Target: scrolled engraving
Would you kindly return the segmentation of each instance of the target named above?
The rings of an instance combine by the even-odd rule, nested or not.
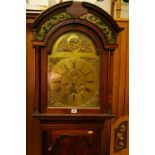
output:
[[[125,121],[123,122],[119,125],[117,129],[115,129],[114,141],[115,145],[114,143],[114,149],[115,153],[116,153],[122,150],[123,149],[125,149],[127,145],[127,127],[128,123],[129,122]]]
[[[47,34],[50,30],[52,28],[57,24],[64,21],[69,19],[73,19],[74,17],[75,16],[68,14],[70,13],[65,12],[61,12],[53,16],[44,23],[41,26],[37,31],[35,37],[36,40],[41,41],[42,41]],[[84,15],[80,15],[82,16],[78,17],[89,22],[95,25],[100,28],[105,37],[105,38],[109,44],[112,44],[116,42],[116,37],[112,31],[106,23],[99,17],[91,13],[87,13]],[[82,52],[88,52],[89,50],[87,43],[88,42],[83,42],[86,44],[87,48],[84,49],[84,51],[82,47],[81,53]],[[72,40],[74,43],[79,40],[74,39]],[[75,44],[70,48],[76,48]]]
[[[76,50],[77,51],[83,53],[91,53],[92,51],[92,47],[90,46],[92,46],[89,42],[88,40],[77,34],[72,34],[70,35],[69,35],[63,38],[61,41],[58,45],[57,51],[60,52],[72,52]]]
[[[112,44],[116,42],[116,39],[114,34],[110,29],[108,26],[109,25],[106,25],[102,19],[97,16],[91,13],[88,13],[80,17],[81,19],[86,20],[89,22],[92,22],[90,23],[94,24],[101,29],[106,39],[109,44]]]
[[[67,19],[71,19],[72,17],[71,15],[65,12],[61,12],[63,13],[59,13],[53,16],[48,20],[40,27],[36,33],[36,37],[35,35],[36,40],[40,40],[39,41],[43,40],[46,35],[52,27],[53,27],[57,24],[61,22],[66,20]]]

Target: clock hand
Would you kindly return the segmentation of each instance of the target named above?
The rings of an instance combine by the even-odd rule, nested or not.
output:
[[[77,92],[75,85],[76,87],[76,81],[72,81],[72,94],[73,100],[73,104],[75,107],[76,99],[75,101],[75,96]]]
[[[75,105],[76,101],[75,98],[75,94],[73,93],[72,92],[73,100],[73,104],[75,107],[76,103]]]
[[[87,83],[91,83],[90,84],[95,82],[92,80],[87,80]]]

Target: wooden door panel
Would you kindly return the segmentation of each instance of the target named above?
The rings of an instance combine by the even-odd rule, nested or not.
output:
[[[101,136],[95,133],[98,133],[91,130],[90,131],[86,130],[63,130],[65,131],[59,130],[49,130],[51,131],[47,131],[45,135],[44,133],[43,141],[42,146],[43,144],[43,155],[94,155],[94,152],[96,155],[100,155],[99,154],[100,151],[97,149],[100,145],[100,141],[99,137]]]
[[[85,155],[91,155],[92,151],[92,143],[90,143],[89,139],[85,138],[87,137],[81,136],[73,136],[67,135],[69,136],[65,135],[67,136],[62,136],[58,138],[56,143],[53,145],[53,149],[49,152],[52,152],[49,154],[54,155],[82,155],[80,154]]]

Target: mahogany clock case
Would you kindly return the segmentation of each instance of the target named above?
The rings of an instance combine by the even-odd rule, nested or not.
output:
[[[112,97],[113,58],[114,51],[117,47],[117,38],[118,34],[122,29],[116,23],[111,16],[101,9],[92,4],[84,2],[75,2],[69,1],[54,6],[46,10],[38,16],[32,26],[33,34],[32,46],[34,47],[35,51],[35,96],[34,109],[32,116],[37,123],[34,123],[34,128],[38,131],[36,136],[33,137],[33,141],[36,155],[77,155],[81,154],[86,155],[100,155],[106,152],[103,146],[106,144],[104,132],[104,122],[108,119],[112,119],[115,115],[111,113]]]

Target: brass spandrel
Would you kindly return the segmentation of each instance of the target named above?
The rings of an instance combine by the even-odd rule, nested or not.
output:
[[[85,35],[81,33],[75,32],[67,33],[58,38],[54,45],[51,53],[48,57],[48,107],[90,107],[88,108],[95,107],[99,107],[100,105],[99,77],[100,59],[97,55],[95,46],[91,40]]]
[[[50,56],[53,57],[92,57],[96,56],[96,48],[92,41],[92,40],[85,35],[81,33],[73,32],[72,33],[68,33],[64,34],[58,38],[53,46],[52,51]]]

